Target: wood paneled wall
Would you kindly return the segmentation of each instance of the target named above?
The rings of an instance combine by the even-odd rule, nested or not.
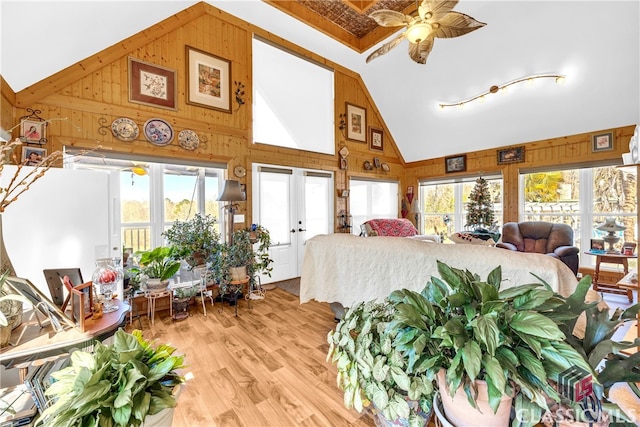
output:
[[[445,174],[445,161],[443,157],[417,162],[407,163],[405,170],[407,185],[417,186],[419,181],[432,179],[436,180],[444,177],[453,179],[457,177],[501,174],[504,181],[503,193],[504,213],[503,222],[518,221],[519,181],[520,171],[547,168],[560,168],[602,165],[618,165],[622,164],[621,154],[629,151],[629,142],[634,130],[634,125],[630,125],[613,129],[595,130],[591,132],[531,142],[516,143],[512,146],[499,148],[501,149],[519,146],[525,146],[525,161],[520,163],[513,163],[498,165],[497,156],[498,149],[484,150],[467,153],[467,171],[458,173]],[[614,137],[613,150],[609,151],[593,152],[592,147],[592,136],[604,132],[613,132]]]
[[[404,162],[381,116],[359,76],[353,72],[204,3],[199,3],[145,30],[15,94],[8,90],[2,96],[3,128],[8,129],[30,108],[40,111],[40,116],[50,121],[47,130],[48,150],[58,150],[64,147],[77,147],[159,157],[168,159],[193,159],[227,164],[229,172],[237,165],[243,165],[249,172],[240,182],[247,184],[248,200],[240,210],[251,224],[251,163],[264,163],[317,169],[335,172],[337,190],[347,188],[349,176],[381,177],[398,180],[404,177]],[[367,144],[347,140],[336,125],[336,155],[327,155],[252,143],[252,75],[251,48],[254,34],[280,45],[298,54],[330,67],[335,70],[335,122],[339,124],[339,114],[345,112],[346,101],[366,108],[368,125],[385,129],[384,153],[370,151]],[[245,104],[239,107],[232,92],[232,114],[186,104],[186,77],[185,46],[190,46],[231,61],[231,80],[245,84]],[[177,111],[130,103],[128,93],[128,56],[177,71],[178,103]],[[114,137],[110,130],[111,122],[120,117],[132,118],[141,127],[150,118],[159,117],[171,123],[176,133],[184,129],[194,130],[202,141],[195,151],[186,151],[178,145],[177,138],[168,146],[158,147],[147,142],[142,134],[136,141],[123,142]],[[391,171],[364,171],[364,160],[373,161],[374,156],[389,164]],[[350,152],[347,170],[340,170],[337,150],[346,145]],[[335,191],[336,213],[347,208],[345,199],[339,197]],[[10,112],[10,119],[6,120],[4,112]],[[19,128],[12,134],[19,137]]]
[[[145,30],[16,93],[1,79],[0,123],[5,130],[13,127],[28,108],[40,110],[40,116],[50,121],[47,130],[48,150],[58,150],[64,147],[101,148],[108,151],[155,156],[168,159],[194,159],[227,164],[229,172],[237,165],[243,165],[249,172],[240,182],[247,184],[248,200],[240,210],[251,224],[251,162],[320,169],[334,172],[336,189],[334,193],[336,213],[347,208],[347,199],[338,197],[339,190],[348,188],[349,177],[362,177],[400,181],[401,192],[398,202],[399,207],[407,185],[417,186],[419,180],[444,176],[444,158],[439,158],[406,164],[360,76],[351,71],[205,3],[198,3]],[[252,38],[254,34],[335,70],[335,155],[327,155],[252,143],[252,64],[251,60]],[[467,153],[467,174],[502,172],[505,180],[505,221],[517,219],[519,169],[553,165],[584,164],[596,161],[620,163],[620,154],[626,151],[633,126],[613,129],[616,136],[614,150],[595,154],[591,152],[590,133],[519,144],[526,146],[526,162],[498,167],[495,149]],[[245,105],[237,106],[232,92],[232,114],[187,104],[185,96],[186,80],[185,48],[188,45],[231,61],[231,80],[245,84]],[[178,106],[177,111],[130,103],[128,99],[128,60],[129,56],[177,70]],[[143,136],[132,142],[123,142],[113,137],[110,128],[112,121],[120,117],[132,118],[140,127],[150,118],[159,117],[171,123],[176,133],[184,129],[195,130],[201,139],[201,145],[194,151],[185,151],[174,141],[170,146],[158,147],[146,141]],[[366,108],[368,126],[384,129],[384,153],[370,151],[367,144],[348,140],[339,128],[339,114],[345,112],[347,102]],[[380,170],[366,171],[362,164],[367,160],[372,161],[375,156],[389,165],[390,172]],[[338,151],[344,145],[350,151],[347,170],[340,170]],[[12,136],[19,137],[19,129],[15,129]]]

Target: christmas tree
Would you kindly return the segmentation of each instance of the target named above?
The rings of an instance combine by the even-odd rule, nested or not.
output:
[[[470,227],[474,229],[479,228],[491,229],[494,225],[494,214],[493,205],[489,188],[487,181],[483,178],[479,176],[472,191],[469,196],[469,201],[467,204],[467,220],[465,226]]]

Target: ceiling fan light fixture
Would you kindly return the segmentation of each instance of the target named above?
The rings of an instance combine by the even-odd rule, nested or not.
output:
[[[131,168],[131,172],[139,176],[143,176],[147,174],[147,170],[144,168],[140,166],[135,166]]]
[[[428,37],[432,30],[431,25],[425,22],[418,22],[413,24],[408,28],[405,36],[409,42],[417,44],[424,40]]]

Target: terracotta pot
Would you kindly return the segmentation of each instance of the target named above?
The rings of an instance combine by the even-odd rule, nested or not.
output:
[[[451,398],[445,379],[445,370],[440,370],[437,375],[438,385],[446,419],[453,425],[460,426],[505,427],[509,425],[509,421],[512,401],[513,397],[503,396],[495,414],[489,405],[487,386],[486,381],[476,380],[476,385],[478,389],[478,395],[476,399],[477,408],[473,408],[469,403],[466,395],[463,389],[459,388]]]

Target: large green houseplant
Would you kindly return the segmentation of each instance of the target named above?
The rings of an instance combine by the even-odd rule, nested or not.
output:
[[[590,373],[591,368],[579,352],[565,341],[566,336],[554,321],[542,313],[563,303],[555,293],[540,283],[524,284],[500,290],[502,280],[500,266],[493,270],[484,281],[471,272],[452,268],[439,261],[437,265],[440,278],[434,276],[421,293],[405,290],[394,291],[390,296],[395,305],[396,313],[393,327],[400,329],[395,341],[399,349],[409,360],[408,371],[434,378],[440,372],[439,389],[444,401],[444,393],[454,396],[458,389],[462,389],[471,407],[478,407],[477,380],[486,381],[488,406],[492,412],[496,412],[504,396],[517,396],[515,400],[516,414],[535,414],[526,420],[517,420],[522,426],[536,424],[535,417],[548,409],[547,400],[558,402],[562,399],[551,383],[558,380],[558,375],[570,367],[577,366]],[[468,409],[466,413],[474,419],[481,412]]]
[[[613,384],[626,383],[639,394],[635,383],[640,382],[640,351],[630,355],[623,354],[622,350],[640,346],[640,338],[627,342],[621,342],[613,339],[615,332],[628,323],[637,320],[640,309],[640,303],[623,310],[619,308],[611,313],[610,309],[599,301],[587,302],[587,294],[591,286],[591,276],[585,276],[579,282],[573,294],[565,299],[561,298],[562,304],[554,306],[546,315],[557,322],[566,336],[567,341],[589,364],[592,369],[593,380],[591,386],[602,410],[586,412],[584,402],[576,401],[568,396],[562,396],[562,402],[552,409],[569,408],[575,422],[586,422],[595,425],[606,425],[609,419],[622,425],[631,419],[610,399],[609,393]]]
[[[71,366],[52,374],[54,381],[44,394],[55,402],[42,413],[36,424],[51,427],[84,426],[139,426],[152,416],[167,408],[173,408],[176,404],[176,387],[184,381],[177,371],[183,367],[184,356],[174,354],[176,349],[166,344],[156,346],[144,339],[140,331],[134,331],[131,335],[119,329],[115,335],[114,343],[110,345],[97,343],[92,353],[77,351],[71,353]]]
[[[179,249],[173,246],[160,246],[148,251],[140,251],[135,254],[139,257],[139,265],[130,269],[134,274],[143,275],[147,278],[147,289],[166,289],[168,284],[168,280],[179,271],[181,264],[180,258],[182,254]]]
[[[337,383],[344,393],[344,403],[349,408],[354,407],[359,413],[372,402],[378,417],[382,416],[385,421],[405,420],[410,426],[425,425],[428,420],[435,390],[432,382],[423,375],[406,373],[408,360],[393,345],[398,331],[388,327],[394,313],[392,304],[387,300],[382,303],[364,302],[352,306],[328,336],[329,350],[326,358],[337,365]]]
[[[176,221],[163,234],[169,244],[178,248],[184,256],[185,262],[192,268],[203,265],[212,260],[219,253],[220,247],[220,233],[216,230],[217,219],[213,216],[208,214],[204,215],[197,213],[191,219],[184,221]]]
[[[214,260],[212,268],[217,281],[224,287],[232,280],[238,280],[232,276],[231,269],[237,268],[246,267],[245,277],[249,277],[251,286],[255,285],[255,278],[256,274],[265,274],[270,275],[273,260],[270,258],[268,250],[270,245],[270,235],[267,229],[259,225],[254,225],[244,229],[234,231],[232,244],[225,243],[220,245],[220,255]]]

